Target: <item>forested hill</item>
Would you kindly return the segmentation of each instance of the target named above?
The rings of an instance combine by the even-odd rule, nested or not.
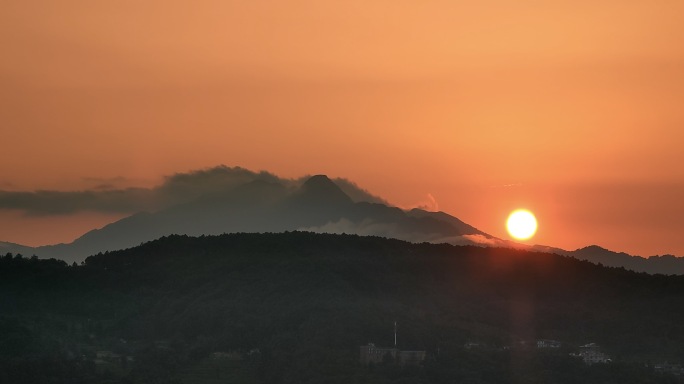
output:
[[[607,268],[563,256],[505,249],[410,243],[383,238],[294,232],[277,234],[233,234],[197,237],[169,236],[130,249],[91,256],[81,266],[70,266],[60,261],[16,258],[8,255],[0,259],[0,382],[43,382],[48,377],[55,382],[219,382],[211,375],[229,375],[239,382],[289,383],[340,382],[415,382],[438,383],[460,381],[479,383],[522,382],[669,382],[673,377],[656,375],[646,364],[684,361],[684,277],[641,274],[615,268]],[[421,369],[385,365],[367,368],[359,364],[359,346],[372,342],[383,347],[392,345],[393,322],[399,323],[398,348],[427,351],[429,357]],[[569,354],[590,342],[599,343],[615,362],[611,365],[587,367]],[[538,339],[553,339],[564,343],[559,353],[542,353],[517,347]],[[232,358],[221,368],[206,368],[217,352]],[[464,349],[466,342],[481,346],[477,349]],[[114,363],[101,356],[113,356],[120,360]]]

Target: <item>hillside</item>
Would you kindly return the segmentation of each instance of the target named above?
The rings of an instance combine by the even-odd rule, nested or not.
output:
[[[80,377],[82,382],[181,382],[184,377],[200,383],[224,355],[232,377],[241,377],[244,382],[282,383],[349,382],[409,382],[442,383],[457,381],[481,383],[518,382],[607,382],[669,382],[673,377],[657,375],[644,365],[661,361],[680,362],[684,359],[684,277],[654,276],[598,266],[563,256],[506,249],[410,243],[383,238],[294,232],[278,234],[238,234],[196,237],[170,236],[133,248],[89,257],[81,267],[54,260],[1,258],[0,287],[2,349],[1,382],[40,382],[43,377]],[[385,365],[369,368],[359,365],[359,346],[372,342],[382,346],[392,345],[392,322],[399,323],[398,344],[400,349],[425,350],[428,356],[423,368],[404,368]],[[614,364],[587,367],[568,354],[589,342],[599,343],[614,359]],[[563,349],[551,354],[518,347],[540,338],[562,341]],[[474,351],[462,347],[469,342],[482,346]]]
[[[581,260],[587,260],[596,263],[600,263],[607,266],[622,267],[631,270],[645,272],[653,274],[675,274],[680,275],[684,274],[684,258],[671,255],[657,255],[646,258],[638,256],[634,256],[621,252],[614,252],[598,246],[594,245],[582,248],[570,252],[565,253]]]

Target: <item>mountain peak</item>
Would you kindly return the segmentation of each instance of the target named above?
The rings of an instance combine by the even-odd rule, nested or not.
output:
[[[623,252],[619,252],[613,251],[597,245],[590,245],[573,251],[580,254],[584,253],[585,254],[592,254],[590,253],[599,254],[604,254],[623,255],[632,256]]]
[[[343,203],[353,203],[352,199],[342,191],[343,190],[329,178],[325,175],[314,175],[304,182],[301,187],[300,191],[309,197],[319,201]]]
[[[586,246],[578,249],[575,251],[608,251],[607,249],[597,245],[593,244],[593,245]]]
[[[331,184],[336,186],[332,180],[326,175],[322,174],[317,174],[319,175],[314,175],[310,177],[304,182],[303,186],[327,185],[331,185]]]

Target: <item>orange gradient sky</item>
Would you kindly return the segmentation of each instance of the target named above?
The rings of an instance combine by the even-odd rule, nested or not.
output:
[[[161,1],[11,0],[0,5],[0,114],[1,144],[0,191],[85,190],[103,184],[147,187],[159,184],[165,175],[224,164],[294,177],[318,173],[347,178],[402,208],[418,205],[433,196],[439,208],[493,235],[506,239],[505,220],[510,211],[521,206],[535,212],[540,227],[532,242],[571,249],[593,244],[634,254],[684,253],[684,2],[659,0],[553,1],[402,1],[301,1]],[[0,210],[0,240],[32,245],[67,242],[122,215],[91,212],[37,218],[16,210]]]

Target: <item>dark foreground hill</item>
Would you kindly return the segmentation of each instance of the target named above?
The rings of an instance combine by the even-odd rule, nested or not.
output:
[[[568,257],[506,249],[411,243],[383,238],[293,232],[280,234],[237,234],[199,237],[169,236],[131,249],[92,256],[79,266],[69,266],[62,261],[15,258],[9,255],[0,260],[0,382],[141,383],[259,382],[264,383],[535,383],[676,382],[675,376],[653,372],[652,364],[665,361],[677,363],[684,360],[684,277],[649,275],[595,265]],[[359,346],[372,342],[383,347],[393,344],[393,322],[398,322],[398,348],[428,352],[423,367],[400,367],[390,361],[369,367],[359,364]],[[614,363],[588,366],[571,355],[580,345],[598,342]],[[531,347],[537,339],[559,340],[563,347],[549,352]]]

